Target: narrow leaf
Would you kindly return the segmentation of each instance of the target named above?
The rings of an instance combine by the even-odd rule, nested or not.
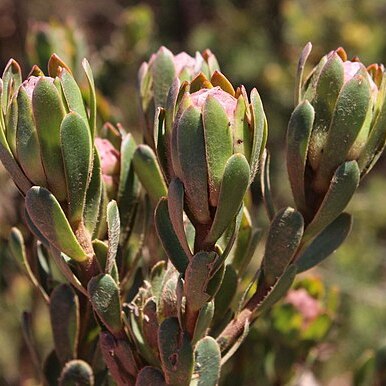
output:
[[[318,235],[306,249],[302,251],[295,261],[295,265],[297,266],[297,272],[300,273],[312,268],[321,262],[334,252],[344,241],[350,232],[352,224],[352,216],[346,213],[342,213]]]
[[[184,206],[184,190],[183,185],[179,179],[175,177],[171,182],[169,186],[167,202],[168,204],[168,210],[171,222],[176,235],[181,245],[189,259],[192,257],[192,253],[190,249],[188,244],[184,226],[184,214],[183,210]]]
[[[179,272],[184,273],[189,262],[188,256],[185,253],[184,249],[181,244],[178,237],[175,232],[169,215],[168,209],[167,198],[162,198],[159,203],[155,211],[155,223],[157,232],[162,244],[165,251],[173,264]]]
[[[64,364],[68,361],[76,358],[78,345],[80,317],[79,312],[79,301],[77,295],[69,284],[61,284],[54,289],[50,297],[50,314],[51,324],[55,348],[58,357],[62,364]]]
[[[108,235],[108,251],[106,264],[105,271],[106,273],[111,274],[116,258],[119,244],[120,232],[120,219],[119,215],[118,206],[114,200],[107,205],[107,213]]]

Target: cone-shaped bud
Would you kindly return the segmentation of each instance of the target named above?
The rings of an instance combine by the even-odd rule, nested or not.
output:
[[[304,66],[312,45],[307,44],[299,61],[297,106],[292,115],[288,130],[288,140],[287,163],[292,188],[299,210],[312,207],[309,218],[315,213],[330,187],[335,172],[339,166],[348,161],[357,161],[362,176],[368,172],[379,156],[385,144],[386,134],[385,82],[383,65],[374,64],[366,68],[357,58],[348,61],[346,53],[341,47],[324,56],[304,82],[302,78]]]
[[[171,117],[171,131],[169,141],[162,148],[166,152],[161,154],[161,147],[158,148],[158,157],[166,160],[165,174],[171,178],[177,178],[183,183],[185,194],[185,209],[196,229],[199,224],[209,230],[206,241],[210,246],[214,244],[239,211],[246,189],[255,176],[259,159],[265,146],[267,134],[267,125],[261,101],[256,90],[252,91],[249,99],[243,86],[235,91],[232,85],[221,73],[216,71],[209,80],[201,73],[189,83],[182,85],[179,91],[171,88],[168,96],[176,103],[166,106],[165,115]],[[169,96],[172,92],[179,96],[173,98]],[[169,125],[166,119],[162,125]],[[164,131],[162,126],[160,132]]]
[[[215,70],[219,70],[219,66],[217,60],[210,50],[206,50],[201,53],[197,52],[194,58],[185,52],[175,55],[165,47],[161,47],[157,52],[151,56],[149,62],[144,62],[140,68],[138,75],[141,103],[141,107],[144,115],[146,127],[144,135],[146,144],[154,148],[155,145],[153,136],[154,114],[158,108],[165,108],[169,90],[177,77],[181,82],[190,81],[200,73],[204,73],[207,77],[211,77]]]
[[[47,191],[58,210],[68,226],[68,231],[74,239],[77,238],[84,250],[75,256],[79,261],[84,260],[85,256],[91,256],[91,242],[85,228],[85,224],[90,230],[89,223],[90,202],[99,205],[99,201],[93,192],[100,192],[98,181],[99,166],[94,153],[94,118],[95,95],[91,70],[87,61],[83,61],[84,69],[89,85],[91,109],[86,109],[80,89],[69,67],[55,54],[50,57],[48,65],[49,76],[45,76],[36,65],[27,79],[22,83],[20,66],[13,60],[8,63],[0,83],[7,88],[0,90],[1,105],[0,120],[0,159],[23,194],[28,196],[27,192],[31,192],[31,187],[35,185],[39,191]],[[60,235],[61,230],[52,224],[45,228],[43,234]],[[41,216],[35,218],[31,217],[34,227],[40,229]],[[48,239],[55,246],[56,236]],[[92,212],[99,212],[93,205]],[[92,175],[94,183],[90,184]]]

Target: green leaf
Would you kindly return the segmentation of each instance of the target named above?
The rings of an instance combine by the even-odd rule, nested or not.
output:
[[[111,274],[113,267],[115,263],[119,244],[120,232],[120,220],[118,206],[114,200],[109,202],[107,206],[107,213],[108,235],[108,251],[106,264],[105,269],[105,273]]]
[[[300,273],[312,268],[324,260],[338,248],[344,241],[350,232],[352,224],[352,216],[346,213],[342,213],[330,224],[313,240],[311,244],[304,249],[295,260],[295,264],[297,267],[297,272]]]
[[[161,362],[167,384],[182,386],[189,386],[190,381],[193,370],[193,350],[187,333],[181,330],[177,318],[168,318],[162,322],[159,328],[158,339]]]
[[[35,87],[33,92],[32,99],[33,110],[41,151],[42,161],[48,183],[49,188],[60,202],[66,200],[66,184],[65,175],[60,144],[60,128],[65,112],[60,96],[54,84],[47,78],[40,78]]]
[[[0,128],[0,159],[3,165],[10,175],[15,183],[19,190],[24,194],[32,187],[32,183],[29,180],[25,175],[16,161],[13,156],[4,138],[4,142],[3,143],[1,136],[3,132]]]
[[[370,88],[366,79],[361,75],[357,75],[344,85],[337,99],[326,143],[321,156],[319,169],[316,178],[315,187],[321,191],[325,191],[336,168],[346,160],[348,153],[358,136],[364,124],[368,110],[370,107]]]
[[[108,274],[102,274],[94,277],[89,281],[87,289],[90,297],[90,301],[96,313],[112,334],[120,332],[122,328],[121,313],[121,307],[119,289],[114,279]]]
[[[234,114],[234,118],[232,126],[233,137],[233,141],[234,153],[241,153],[249,160],[251,156],[252,146],[252,136],[253,134],[250,129],[246,115],[246,108],[247,110],[246,102],[243,96],[241,94],[237,100],[236,108]]]
[[[338,167],[331,181],[330,186],[318,210],[313,219],[306,229],[304,235],[305,240],[309,240],[312,238],[338,217],[340,213],[344,210],[359,185],[360,173],[358,165],[356,161],[348,161]]]
[[[265,206],[268,217],[270,221],[274,218],[276,211],[272,195],[271,187],[270,174],[270,156],[269,152],[265,150],[263,153],[261,160],[261,164],[260,181],[263,201]]]
[[[92,169],[89,183],[87,189],[85,200],[85,204],[83,214],[83,219],[85,226],[93,237],[97,236],[96,234],[98,229],[97,225],[98,221],[98,217],[100,213],[100,207],[102,200],[103,187],[101,173],[100,161],[98,153],[94,147],[94,157],[92,165]]]
[[[270,289],[266,296],[264,298],[259,304],[254,311],[255,316],[257,316],[269,309],[278,301],[285,295],[291,286],[296,276],[297,270],[295,265],[292,264],[291,263],[283,274]]]
[[[5,116],[10,101],[15,92],[21,84],[22,80],[21,69],[19,65],[14,59],[10,59],[7,64],[4,70],[2,78],[2,83],[3,83],[2,87],[1,104],[3,113]]]
[[[158,298],[161,291],[162,286],[162,282],[166,272],[166,265],[167,263],[163,260],[159,261],[151,268],[149,280],[151,285],[151,289],[152,295],[156,298]]]
[[[58,357],[62,364],[64,364],[68,361],[76,358],[78,345],[80,317],[79,312],[79,301],[77,295],[69,284],[61,284],[54,289],[50,297],[50,317],[55,349]]]
[[[148,385],[157,386],[166,386],[166,384],[163,373],[158,369],[154,367],[148,366],[144,366],[138,374],[135,385],[138,386],[150,386]]]
[[[167,202],[168,206],[168,210],[171,222],[173,226],[174,231],[181,245],[189,259],[192,257],[192,253],[188,244],[184,224],[184,214],[183,210],[184,206],[184,190],[182,182],[178,178],[174,178],[171,182],[169,186]]]
[[[120,166],[120,177],[117,198],[117,202],[121,218],[121,243],[123,246],[131,234],[139,201],[140,185],[137,176],[135,175],[132,161],[136,146],[135,140],[131,134],[124,135],[121,145]]]
[[[305,64],[307,60],[312,49],[312,45],[309,41],[303,49],[298,63],[296,80],[295,95],[295,105],[299,104],[302,98],[302,93],[303,75]]]
[[[89,87],[89,101],[90,106],[89,111],[89,125],[91,132],[91,137],[94,138],[96,130],[96,110],[97,106],[96,99],[96,92],[95,87],[94,80],[91,68],[87,59],[83,59],[82,64],[82,66],[85,72]]]
[[[163,247],[169,258],[173,264],[179,272],[184,273],[189,262],[188,256],[186,255],[177,235],[176,234],[169,216],[167,200],[166,198],[162,198],[159,202],[157,207],[155,211],[155,224],[158,235],[161,241]]]
[[[207,169],[208,170],[209,196],[210,205],[214,207],[218,205],[221,183],[223,177],[225,166],[228,160],[232,156],[233,150],[233,139],[230,127],[230,121],[222,105],[213,96],[209,95],[206,99],[205,103],[203,107],[202,117],[204,129]]]
[[[154,99],[155,107],[165,107],[167,95],[173,81],[176,76],[173,58],[173,54],[165,47],[161,47],[157,53],[153,62],[151,65],[151,71],[153,79]]]
[[[193,346],[200,339],[205,335],[211,324],[214,315],[215,307],[213,299],[211,302],[205,303],[199,311],[194,330],[193,336],[191,341]]]
[[[94,375],[92,369],[88,363],[84,361],[79,359],[75,359],[67,362],[62,371],[59,380],[59,386],[76,386],[80,385],[85,386],[94,386]]]
[[[381,155],[383,150],[385,146],[386,138],[386,98],[384,98],[383,104],[379,113],[372,127],[368,138],[364,147],[361,152],[360,156],[358,160],[358,164],[361,171],[361,177],[368,173],[372,168]],[[384,79],[385,85],[386,88],[386,79]]]
[[[84,121],[84,123],[89,132],[88,123],[88,119],[82,95],[80,90],[73,76],[64,68],[59,75],[64,96],[68,106],[70,112],[76,112]]]
[[[258,168],[259,160],[262,154],[266,144],[268,134],[268,130],[266,117],[264,111],[261,99],[255,87],[251,92],[250,99],[251,97],[251,102],[250,106],[252,114],[253,140],[252,144],[251,157],[249,161],[250,165],[250,170],[251,176],[250,180],[252,181],[257,172]]]
[[[227,162],[225,167],[224,174],[221,186],[219,200],[213,223],[209,233],[205,240],[205,244],[212,245],[219,239],[239,211],[240,207],[249,184],[249,179],[250,171],[248,163],[245,157],[241,154],[234,154]]]
[[[232,265],[226,264],[224,276],[220,287],[215,297],[215,303],[214,324],[220,323],[222,318],[224,317],[228,309],[229,309],[236,294],[238,285],[238,276],[235,270]]]
[[[219,346],[215,339],[209,336],[207,336],[199,341],[196,346],[194,351],[195,363],[193,377],[190,386],[216,386],[219,382],[221,366],[221,354]]]
[[[302,215],[297,211],[289,207],[279,211],[271,223],[265,247],[265,252],[262,267],[264,274],[265,282],[268,286],[272,286],[276,282],[277,278],[281,276],[292,259],[301,242],[304,228],[304,221]]]
[[[13,258],[24,268],[28,276],[32,283],[40,292],[43,298],[48,305],[49,302],[49,298],[46,292],[42,286],[37,279],[32,269],[27,256],[24,239],[22,234],[18,228],[13,227],[9,235],[8,246]]]
[[[75,226],[83,220],[83,215],[87,190],[92,164],[92,146],[90,133],[84,121],[80,115],[75,112],[70,112],[65,117],[62,122],[60,130],[60,137],[62,154],[66,180],[69,208],[69,222]]]
[[[156,203],[158,202],[160,198],[167,195],[167,188],[160,168],[155,154],[149,146],[140,144],[137,148],[134,153],[133,158],[133,163],[135,171],[141,183],[152,200]]]
[[[305,169],[310,138],[314,120],[314,110],[310,103],[306,99],[294,109],[288,125],[287,138],[287,168],[292,191],[297,208],[304,213],[307,208],[305,194],[304,177],[305,179]]]
[[[27,177],[36,184],[42,186],[47,186],[46,178],[42,164],[40,147],[32,111],[32,105],[30,100],[24,87],[20,87],[17,97],[18,111],[18,116],[16,138],[16,148],[17,158],[20,165]]]
[[[60,205],[53,194],[44,188],[35,186],[28,190],[25,200],[27,212],[34,225],[43,236],[58,249],[75,260],[81,262],[87,260],[88,256],[82,248],[76,238]]]
[[[344,70],[342,60],[337,53],[333,53],[323,66],[317,81],[314,99],[310,101],[314,107],[315,113],[315,123],[309,147],[309,159],[314,170],[318,169],[324,149],[332,118],[335,106],[344,82]]]
[[[207,287],[213,273],[212,271],[216,260],[218,256],[215,252],[207,252],[201,251],[194,255],[191,259],[187,267],[185,274],[184,292],[186,299],[186,304],[190,311],[195,312],[199,310],[204,304],[210,300],[211,296],[207,291]]]
[[[6,125],[5,123],[6,129],[6,136],[9,148],[10,148],[15,157],[17,153],[16,148],[16,137],[18,117],[18,106],[16,98],[13,98],[10,102],[7,114],[5,117]]]
[[[200,111],[192,105],[185,110],[180,118],[176,120],[173,132],[174,148],[173,166],[178,177],[182,182],[184,186],[187,206],[194,217],[198,221],[205,224],[210,222],[210,216],[208,202],[208,178],[205,149],[205,142],[204,131]],[[176,165],[175,157],[178,161],[178,165]]]

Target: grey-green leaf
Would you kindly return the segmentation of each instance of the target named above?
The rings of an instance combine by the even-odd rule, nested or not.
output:
[[[155,214],[155,223],[157,232],[163,246],[169,258],[173,264],[179,272],[184,273],[189,262],[188,256],[186,254],[180,242],[178,237],[175,232],[169,216],[167,200],[166,198],[162,198],[159,203],[156,209]]]
[[[50,297],[50,317],[52,330],[56,353],[62,364],[64,364],[68,361],[76,358],[78,345],[80,317],[79,312],[79,302],[78,297],[72,288],[69,284],[61,284],[54,289]]]
[[[270,226],[265,248],[264,258],[262,263],[262,267],[264,274],[265,281],[268,286],[272,286],[278,278],[282,275],[286,268],[290,263],[296,251],[300,244],[302,238],[304,227],[304,221],[302,215],[297,211],[289,207],[279,211],[273,220]]]
[[[209,336],[207,336],[199,341],[196,346],[194,351],[195,363],[194,372],[190,386],[214,386],[218,385],[220,376],[221,362],[221,354],[219,346],[215,339]]]
[[[204,130],[200,111],[193,106],[189,106],[175,124],[173,132],[172,144],[173,150],[173,166],[177,175],[182,182],[184,186],[187,204],[194,217],[201,223],[210,223],[210,216],[208,202],[208,176],[206,160]]]
[[[160,168],[155,154],[153,150],[149,146],[141,144],[137,148],[133,156],[133,164],[137,175],[141,183],[144,187],[154,203],[157,203],[160,198],[167,195],[167,188]]]
[[[165,47],[161,47],[157,53],[153,62],[151,66],[151,71],[153,79],[154,99],[155,107],[165,107],[167,95],[170,88],[176,75],[175,70],[173,58],[173,54]]]
[[[121,307],[119,289],[114,279],[108,274],[100,274],[94,277],[89,281],[87,289],[90,297],[90,301],[95,311],[102,321],[111,332],[112,334],[120,332],[122,328],[121,313]]]
[[[90,106],[89,121],[89,125],[91,132],[91,136],[93,137],[95,136],[96,126],[96,94],[94,80],[91,68],[88,61],[85,59],[83,59],[82,64],[84,70],[86,75],[89,86],[89,94]]]
[[[25,173],[31,181],[38,185],[43,186],[47,184],[45,175],[41,159],[41,152],[35,124],[32,112],[32,105],[30,100],[24,87],[20,87],[17,97],[18,111],[18,116],[16,138],[16,149],[18,162]]]
[[[32,102],[37,131],[41,149],[42,161],[48,183],[49,188],[60,202],[66,199],[66,183],[60,143],[60,127],[65,114],[64,107],[59,94],[54,84],[47,78],[40,78],[34,89],[32,97]]]
[[[304,233],[304,237],[307,241],[312,238],[321,231],[328,225],[344,210],[357,188],[360,180],[360,173],[358,165],[356,161],[348,161],[338,167],[331,181],[330,186],[318,210],[310,224],[307,227]]]
[[[313,240],[311,244],[304,249],[295,260],[295,264],[297,267],[297,272],[300,273],[312,268],[324,260],[338,248],[344,241],[350,232],[352,224],[352,216],[346,213],[342,213],[330,224]]]
[[[102,197],[103,189],[101,172],[100,161],[99,156],[95,148],[94,150],[94,157],[92,165],[92,169],[89,183],[87,189],[85,200],[85,204],[84,208],[83,219],[85,226],[88,230],[91,235],[96,236],[96,232],[98,229],[97,225],[98,221],[98,217],[100,213],[100,206],[102,201]]]
[[[63,211],[55,196],[46,189],[41,187],[34,186],[27,192],[25,201],[28,214],[32,222],[43,236],[59,250],[75,260],[80,261],[85,261],[88,257],[77,240]]]
[[[306,209],[306,204],[304,184],[306,162],[309,143],[314,120],[314,109],[307,100],[298,105],[292,113],[288,126],[287,137],[287,168],[292,191],[297,208],[304,212]]]
[[[225,166],[228,160],[232,155],[233,151],[233,139],[229,119],[222,105],[213,96],[209,95],[206,99],[203,109],[202,116],[204,128],[205,144],[207,166],[209,187],[209,199],[212,207],[216,207],[218,203],[221,183],[223,177]]]
[[[248,187],[249,183],[250,168],[246,159],[242,154],[234,154],[227,162],[225,167],[224,174],[221,186],[219,200],[214,220],[209,233],[205,241],[206,244],[213,245],[223,233],[237,214],[243,201],[244,196]]]
[[[218,255],[214,252],[207,252],[201,251],[194,255],[191,259],[185,273],[185,279],[184,290],[186,298],[186,303],[189,310],[194,312],[199,310],[204,304],[210,300],[211,296],[207,291],[207,287],[213,273],[212,271],[215,262]]]
[[[120,234],[120,218],[119,214],[118,207],[114,200],[107,205],[107,214],[108,236],[108,251],[106,264],[105,271],[106,273],[111,274],[116,258],[119,244]]]
[[[193,351],[188,334],[181,329],[177,318],[168,318],[161,323],[158,334],[158,340],[161,362],[167,384],[178,386],[189,386],[190,381],[193,370]]]
[[[93,153],[91,136],[84,120],[77,112],[71,112],[66,115],[61,124],[60,133],[61,148],[65,173],[69,206],[69,212],[68,216],[71,224],[75,225],[83,221],[83,215],[88,184],[91,171]]]

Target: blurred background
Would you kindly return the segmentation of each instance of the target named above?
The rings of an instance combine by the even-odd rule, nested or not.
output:
[[[287,123],[293,107],[293,91],[297,60],[303,46],[310,40],[314,47],[310,57],[310,68],[328,51],[343,45],[350,57],[357,56],[366,64],[386,61],[386,0],[226,0],[163,0],[157,1],[107,0],[0,0],[0,66],[2,70],[11,56],[19,62],[26,77],[32,65],[36,63],[44,70],[50,53],[55,52],[76,71],[83,57],[88,57],[94,72],[99,92],[100,124],[105,121],[118,122],[139,137],[141,130],[136,93],[136,74],[140,64],[163,44],[176,53],[183,50],[191,54],[209,47],[216,55],[223,73],[236,85],[243,83],[248,90],[256,86],[263,100],[269,124],[268,147],[272,155],[273,192],[278,206],[292,205],[284,163],[284,148]],[[310,386],[316,377],[322,385],[370,385],[372,368],[381,366],[379,357],[374,363],[373,355],[386,341],[386,158],[383,157],[368,178],[364,181],[349,208],[355,219],[352,233],[342,248],[324,263],[296,284],[295,292],[304,287],[321,308],[319,322],[310,328],[305,323],[306,317],[298,302],[289,297],[258,323],[240,350],[226,366],[221,380],[224,385],[257,385],[285,385],[292,376],[279,378],[273,373],[292,374],[302,368],[301,375]],[[47,329],[47,312],[34,294],[27,280],[7,254],[6,244],[10,227],[21,225],[23,208],[17,192],[0,165],[0,385],[35,385],[20,327],[21,312],[25,309],[33,309],[36,315],[35,334],[44,355],[51,343]]]

